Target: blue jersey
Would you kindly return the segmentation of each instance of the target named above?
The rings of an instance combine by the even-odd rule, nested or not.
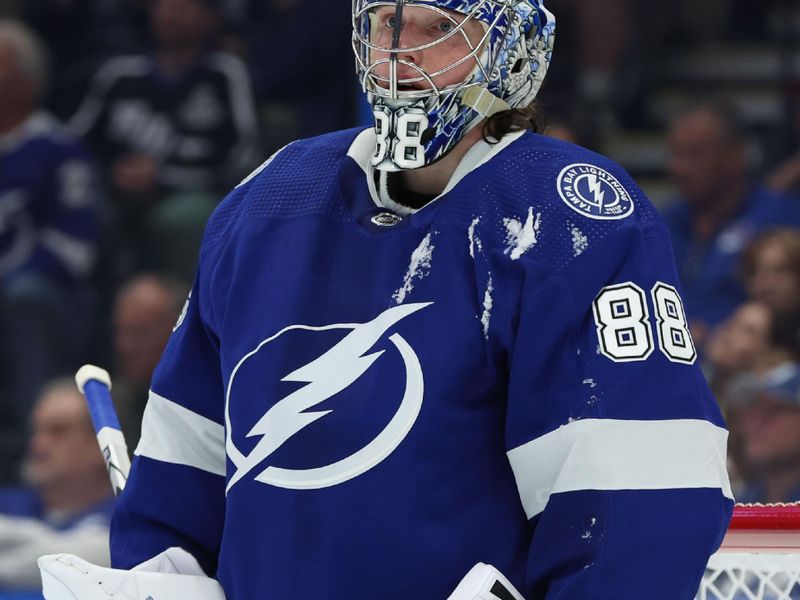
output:
[[[414,213],[379,198],[386,192],[369,165],[376,138],[370,130],[342,132],[289,145],[229,195],[208,223],[193,291],[156,371],[133,470],[112,521],[112,562],[126,569],[174,544],[191,551],[222,583],[228,598],[445,599],[476,561],[494,564],[530,600],[643,598],[672,600],[693,598],[707,559],[720,542],[733,508],[725,467],[726,430],[699,369],[686,322],[667,233],[657,214],[625,172],[603,156],[530,133],[508,136],[495,147],[479,142],[468,152],[443,195]]]
[[[67,284],[82,282],[89,275],[96,257],[98,192],[95,169],[85,149],[50,116],[42,113],[33,116],[16,130],[0,139],[0,285],[18,275],[35,274]]]

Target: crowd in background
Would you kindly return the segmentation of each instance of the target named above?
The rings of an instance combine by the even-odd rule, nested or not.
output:
[[[115,399],[129,446],[135,448],[150,377],[189,291],[203,224],[225,193],[265,158],[291,140],[369,123],[354,71],[350,45],[350,3],[321,0],[0,0],[0,486],[0,578],[0,588],[30,586],[34,574],[13,563],[40,551],[43,539],[53,548],[76,547],[103,561],[95,542],[110,508],[110,494],[86,411],[62,377],[88,361],[111,367]],[[664,133],[669,152],[665,167],[679,194],[663,213],[673,238],[687,315],[700,358],[731,427],[731,467],[740,501],[800,501],[800,92],[798,83],[786,86],[786,117],[777,133],[760,139],[767,162],[754,168],[746,152],[752,133],[725,98],[702,98],[673,117]],[[767,16],[785,0],[718,0],[701,3],[651,0],[549,0],[560,22],[557,52],[540,103],[551,124],[548,133],[599,149],[607,133],[645,120],[639,102],[653,75],[652,62],[669,42],[693,43],[714,38],[768,40]]]

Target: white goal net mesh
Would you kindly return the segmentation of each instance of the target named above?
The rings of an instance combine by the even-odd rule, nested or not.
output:
[[[720,551],[711,558],[695,600],[800,600],[800,504],[760,506],[756,505],[737,506],[731,526]]]

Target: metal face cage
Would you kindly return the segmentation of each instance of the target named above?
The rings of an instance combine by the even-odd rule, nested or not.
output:
[[[504,31],[497,31],[503,22],[509,23],[504,10],[497,10],[499,3],[492,0],[478,0],[459,20],[452,10],[441,8],[440,3],[399,0],[393,1],[353,0],[353,46],[360,83],[365,92],[379,97],[393,99],[418,99],[460,90],[491,81],[498,54],[491,52],[491,41],[493,37],[506,37]],[[403,47],[401,40],[403,21],[403,10],[406,5],[423,7],[451,25],[451,29],[437,38],[420,44]],[[460,36],[469,51],[455,61],[432,72],[427,72],[423,68],[402,56],[427,51],[452,41],[453,36]],[[380,44],[378,39],[379,33],[378,11],[382,8],[394,8],[391,45]],[[474,62],[474,69],[464,81],[441,87],[436,84],[436,79],[468,62]],[[485,32],[476,45],[465,32],[465,26],[471,19],[481,23]],[[487,23],[486,16],[491,16],[492,20]],[[407,74],[403,79],[400,75],[401,71]]]

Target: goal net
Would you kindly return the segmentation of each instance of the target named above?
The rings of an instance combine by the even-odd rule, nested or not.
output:
[[[695,600],[800,600],[800,504],[783,504],[779,505],[736,505],[731,525],[719,552],[711,557],[698,593]]]

